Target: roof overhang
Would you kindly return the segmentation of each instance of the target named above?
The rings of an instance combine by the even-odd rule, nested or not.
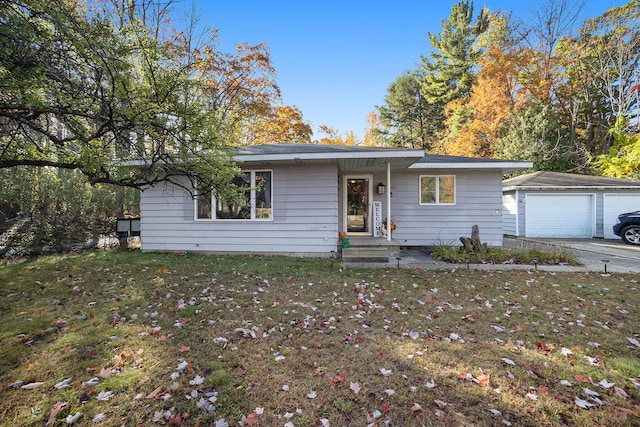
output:
[[[513,172],[519,170],[528,169],[534,166],[532,162],[518,161],[502,161],[490,160],[485,162],[481,161],[475,161],[471,162],[467,161],[435,162],[432,163],[427,161],[412,164],[409,168],[412,169],[456,169],[479,170],[499,170],[505,173]]]
[[[279,164],[294,164],[298,165],[311,164],[337,164],[339,170],[362,171],[384,169],[388,163],[395,169],[408,167],[424,156],[424,152],[420,150],[413,150],[368,149],[354,151],[350,150],[344,151],[295,152],[281,153],[239,153],[233,157],[238,163],[256,165]]]
[[[610,190],[633,190],[640,191],[640,186],[538,186],[534,185],[532,186],[522,185],[524,186],[516,185],[511,186],[503,187],[503,192],[508,191],[522,190],[529,191],[552,191],[575,190],[593,190],[597,191]]]

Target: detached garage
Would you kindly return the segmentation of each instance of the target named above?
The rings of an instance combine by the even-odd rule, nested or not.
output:
[[[563,173],[541,171],[512,178],[503,181],[503,231],[505,235],[536,238],[617,238],[611,231],[619,213],[640,210],[640,181]]]

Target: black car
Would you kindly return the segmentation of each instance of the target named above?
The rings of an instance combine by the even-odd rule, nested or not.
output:
[[[618,217],[618,222],[613,227],[614,234],[620,236],[625,243],[633,245],[640,245],[640,211],[637,211],[620,214]]]

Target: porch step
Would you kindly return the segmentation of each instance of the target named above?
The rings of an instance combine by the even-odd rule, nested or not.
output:
[[[342,249],[342,260],[346,263],[368,262],[375,263],[389,263],[389,251],[387,247],[351,247]]]

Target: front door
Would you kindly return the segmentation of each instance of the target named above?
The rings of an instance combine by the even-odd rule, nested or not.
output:
[[[345,221],[345,230],[350,234],[371,235],[371,205],[372,183],[372,176],[364,175],[353,176],[349,175],[344,177],[344,207],[346,211],[344,215]]]

